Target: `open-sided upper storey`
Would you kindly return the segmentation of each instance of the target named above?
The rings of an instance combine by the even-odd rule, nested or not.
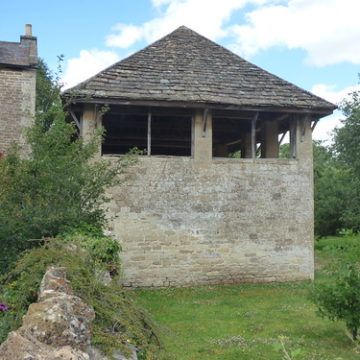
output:
[[[88,114],[90,108],[99,116],[101,107],[106,104],[111,108],[103,115],[102,123],[106,131],[106,138],[102,150],[103,154],[118,154],[125,153],[132,147],[146,150],[148,155],[170,155],[197,156],[194,152],[194,117],[201,112],[202,137],[208,128],[212,128],[212,156],[228,156],[240,150],[243,158],[258,156],[276,158],[278,154],[279,135],[290,131],[290,137],[294,140],[294,119],[305,119],[314,126],[318,119],[333,112],[334,105],[275,76],[248,62],[226,49],[183,26],[167,36],[129,57],[117,63],[90,79],[72,89],[77,105],[72,107],[73,113],[79,121],[83,113]],[[295,147],[292,155],[295,156]]]
[[[111,191],[110,211],[115,217],[110,229],[123,245],[124,284],[132,286],[154,286],[204,284],[246,281],[280,281],[309,279],[313,278],[313,188],[312,165],[312,130],[320,118],[332,113],[334,105],[265,71],[185,27],[181,27],[170,34],[129,57],[117,63],[64,94],[74,100],[69,111],[85,139],[97,127],[103,126],[106,131],[101,153],[110,159],[115,155],[123,154],[136,146],[144,154],[134,168],[129,169],[130,181]],[[289,159],[279,159],[279,146],[287,133],[290,140]]]

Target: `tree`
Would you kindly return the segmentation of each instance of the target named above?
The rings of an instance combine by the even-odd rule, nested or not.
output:
[[[351,94],[350,100],[344,101],[341,107],[346,117],[342,122],[343,126],[335,130],[334,135],[334,145],[333,147],[337,161],[337,165],[345,174],[345,181],[343,181],[344,189],[343,197],[347,203],[341,217],[345,227],[356,231],[360,231],[360,143],[360,91]]]
[[[319,236],[333,235],[337,233],[344,225],[342,217],[346,204],[344,190],[347,186],[346,174],[343,169],[338,167],[333,152],[329,147],[325,146],[319,141],[313,141],[314,184],[315,227],[315,234]],[[287,143],[280,146],[280,158],[289,158],[290,145]]]
[[[39,58],[37,66],[36,81],[36,102],[35,109],[37,117],[41,117],[42,122],[44,129],[48,129],[54,119],[51,117],[55,114],[51,109],[54,105],[58,108],[61,107],[61,85],[59,82],[60,74],[62,73],[62,69],[61,65],[63,60],[63,56],[62,55],[58,57],[58,66],[57,73],[52,72],[47,65],[43,59]]]
[[[28,240],[55,236],[66,227],[75,226],[80,223],[86,223],[101,227],[105,222],[105,211],[102,205],[108,200],[105,193],[106,188],[118,182],[118,176],[129,162],[127,158],[111,164],[104,161],[94,161],[94,156],[102,139],[102,133],[96,133],[89,142],[85,143],[75,136],[76,132],[74,126],[66,121],[66,116],[61,103],[55,95],[52,102],[38,102],[39,106],[34,125],[27,130],[26,137],[31,151],[26,158],[22,157],[18,148],[14,147],[8,154],[0,159],[0,241],[2,247],[0,253],[1,269],[7,268],[12,260],[16,258],[19,253],[35,244]],[[54,87],[59,87],[55,82]]]
[[[313,141],[314,172],[314,191],[315,225],[315,234],[319,236],[335,235],[338,231],[344,227],[344,223],[342,219],[342,215],[346,207],[347,183],[348,173],[336,164],[336,159],[331,149],[325,146],[319,141]]]
[[[352,92],[350,100],[343,101],[341,108],[346,118],[342,122],[343,126],[334,130],[334,149],[337,155],[338,160],[342,165],[352,169],[358,178],[360,178],[360,156],[359,158],[360,151],[360,91],[356,92]]]
[[[61,67],[61,63],[63,60],[63,55],[58,57],[59,62],[58,69],[58,73],[56,74],[53,73],[43,59],[39,58],[37,66],[36,81],[36,114],[45,113],[56,103],[60,103],[60,98],[61,86],[59,83],[59,77],[62,72]]]

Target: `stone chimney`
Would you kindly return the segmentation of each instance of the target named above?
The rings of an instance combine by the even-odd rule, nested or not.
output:
[[[25,35],[21,36],[20,39],[21,46],[29,49],[29,65],[36,65],[38,61],[37,52],[37,38],[33,36],[32,35],[32,25],[30,24],[26,24],[25,27]]]

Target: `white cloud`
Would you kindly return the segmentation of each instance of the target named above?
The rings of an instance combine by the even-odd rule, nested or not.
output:
[[[69,88],[87,79],[119,60],[119,56],[115,52],[109,51],[102,51],[95,49],[89,50],[81,50],[78,58],[72,58],[67,61],[67,65],[64,76],[62,77],[61,81],[64,85],[64,89]]]
[[[335,85],[317,84],[312,87],[311,92],[318,96],[319,96],[335,104],[339,105],[343,100],[348,99],[350,98],[349,94],[354,93],[352,92],[360,91],[360,85],[356,85],[347,87],[343,89],[337,91],[335,90],[336,86]]]
[[[333,130],[338,127],[342,127],[341,120],[345,118],[344,117],[341,113],[340,111],[335,111],[334,114],[321,119],[316,126],[313,133],[313,139],[315,140],[319,140],[324,141],[325,144],[328,145],[331,143],[332,135]]]
[[[155,41],[181,25],[187,26],[215,41],[225,37],[230,37],[231,49],[246,57],[252,56],[260,50],[266,50],[274,46],[284,46],[290,49],[304,49],[307,53],[307,63],[314,65],[321,66],[343,62],[360,63],[360,22],[358,18],[360,11],[360,0],[216,0],[209,1],[201,0],[152,0],[152,5],[158,11],[158,16],[149,21],[137,26],[129,24],[119,24],[114,27],[106,40],[108,46],[124,48],[131,46],[140,40],[144,40],[148,43]],[[250,4],[256,8],[242,14],[246,20],[244,24],[237,20],[235,12]],[[232,25],[228,24],[231,17]]]
[[[269,5],[258,8],[246,14],[248,24],[242,25],[233,25],[230,30],[237,40],[238,50],[241,55],[250,56],[261,50],[265,50],[277,45],[283,45],[290,49],[299,48],[307,50],[307,63],[320,66],[339,63],[345,61],[356,63],[360,63],[360,22],[358,16],[360,9],[360,2],[356,0],[290,0],[284,5]]]
[[[155,8],[159,8],[172,2],[174,1],[172,0],[152,0],[153,5]]]
[[[351,98],[349,94],[355,91],[360,91],[360,85],[350,86],[340,90],[336,91],[334,85],[318,84],[313,86],[311,92],[333,103],[339,105],[343,100]],[[317,140],[322,140],[326,142],[324,143],[329,143],[331,139],[331,134],[334,129],[341,126],[341,120],[345,118],[340,111],[335,111],[334,114],[322,119],[317,125],[314,131],[313,138]]]
[[[274,0],[229,0],[215,1],[193,0],[152,0],[152,5],[160,12],[159,16],[141,25],[137,26],[123,24],[119,24],[113,29],[117,33],[107,36],[107,45],[112,46],[125,47],[133,45],[137,40],[144,40],[149,43],[154,41],[174,30],[181,25],[185,25],[207,37],[214,39],[221,38],[227,34],[226,29],[223,28],[224,23],[228,20],[234,11],[242,8],[249,3],[257,3],[274,2]]]
[[[132,25],[118,24],[111,29],[119,34],[111,34],[106,37],[106,45],[109,46],[122,48],[126,48],[130,46],[134,43],[139,40],[143,37],[143,29]]]

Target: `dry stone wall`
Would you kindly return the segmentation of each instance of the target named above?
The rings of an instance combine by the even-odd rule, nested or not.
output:
[[[35,70],[29,69],[25,70],[21,69],[0,68],[0,152],[5,152],[9,146],[13,141],[24,143],[23,138],[22,129],[32,124],[35,106],[35,85],[36,75]]]
[[[66,278],[66,269],[61,267],[50,267],[44,275],[39,292],[38,302],[30,305],[27,313],[24,317],[22,326],[16,331],[10,333],[7,339],[0,347],[0,360],[109,360],[102,354],[90,344],[91,336],[91,324],[95,317],[93,308],[84,303],[81,299],[73,294],[71,285]],[[113,354],[113,360],[137,360],[136,350],[131,348],[133,354],[129,359],[118,352]]]
[[[207,163],[200,163],[186,157],[141,157],[138,164],[129,171],[129,178],[125,183],[111,190],[110,215],[115,216],[110,229],[123,246],[122,256],[124,285],[148,287],[247,282],[293,281],[313,278],[313,191],[311,158],[304,161],[283,159],[215,159]]]

